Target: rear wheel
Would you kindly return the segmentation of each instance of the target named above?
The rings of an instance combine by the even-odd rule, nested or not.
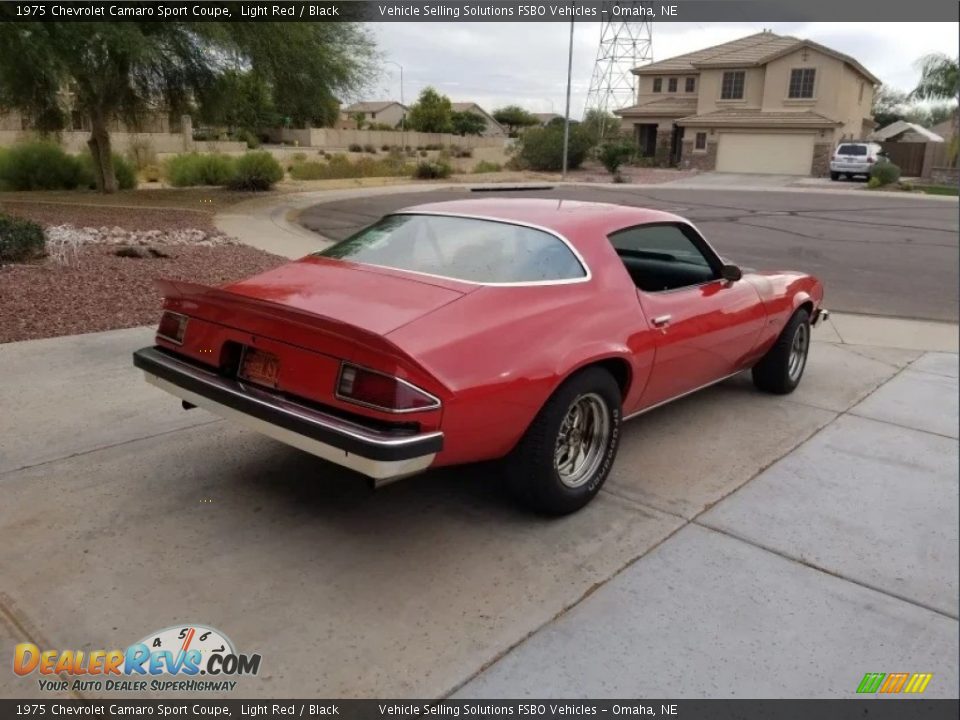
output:
[[[840,177],[840,173],[831,171],[830,174],[830,179],[833,181],[838,181]]]
[[[512,492],[527,507],[537,512],[550,515],[563,515],[576,511],[588,503],[597,493],[609,474],[618,448],[621,418],[621,397],[619,387],[609,372],[600,368],[587,368],[570,378],[558,389],[541,410],[508,460],[507,477]]]
[[[793,392],[799,384],[806,366],[810,343],[811,331],[808,311],[802,307],[795,312],[773,346],[751,370],[755,386],[762,390],[777,394],[787,394]]]

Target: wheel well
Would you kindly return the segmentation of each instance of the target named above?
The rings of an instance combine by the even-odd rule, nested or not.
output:
[[[812,316],[814,309],[814,304],[811,300],[807,300],[799,305],[797,309],[805,309],[808,314]]]
[[[628,362],[620,358],[610,358],[598,361],[585,366],[581,370],[587,367],[599,367],[605,369],[613,376],[619,387],[622,399],[626,398],[632,378],[631,368]]]

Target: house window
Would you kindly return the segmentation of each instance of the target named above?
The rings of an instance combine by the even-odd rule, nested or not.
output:
[[[815,68],[800,68],[791,70],[788,97],[797,99],[802,98],[814,98],[814,92]]]
[[[695,150],[705,150],[707,141],[707,132],[697,132],[695,136]]]
[[[865,85],[862,81],[859,85],[859,89],[858,104],[862,104],[863,100],[864,90]]]
[[[687,77],[685,80],[685,92],[691,93],[695,91],[695,77]]]
[[[677,92],[678,86],[678,78],[668,78],[668,92],[673,93]]]
[[[662,78],[653,78],[653,93],[660,93],[662,90]]]
[[[732,100],[743,99],[744,95],[745,71],[730,71],[723,74],[721,90],[721,99],[728,100]]]

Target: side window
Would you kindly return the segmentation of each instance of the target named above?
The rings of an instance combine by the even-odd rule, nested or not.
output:
[[[608,236],[610,241],[637,287],[644,291],[655,292],[697,285],[717,279],[719,269],[700,247],[696,233],[685,225],[665,224],[639,226],[619,231]]]

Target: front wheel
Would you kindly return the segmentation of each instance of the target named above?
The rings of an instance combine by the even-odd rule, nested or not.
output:
[[[838,181],[840,177],[840,173],[831,171],[830,174],[830,179],[833,181]]]
[[[608,476],[618,449],[621,418],[621,394],[616,381],[605,369],[593,367],[583,370],[566,381],[545,404],[508,460],[507,477],[511,490],[524,505],[537,512],[550,515],[564,515],[582,508],[595,496]]]
[[[787,394],[793,392],[799,384],[805,369],[810,345],[811,331],[809,314],[806,309],[800,308],[791,317],[786,326],[772,347],[751,370],[755,386],[762,390],[777,394]]]

